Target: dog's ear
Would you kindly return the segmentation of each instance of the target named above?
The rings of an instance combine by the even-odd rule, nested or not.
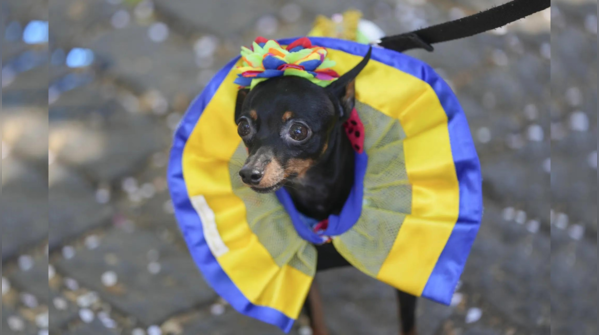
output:
[[[239,89],[237,95],[235,107],[235,111],[234,120],[236,122],[241,114],[242,110],[243,104],[249,92],[249,89],[245,88],[247,89]]]
[[[370,47],[367,53],[359,64],[336,80],[326,88],[329,93],[341,103],[340,119],[343,121],[348,119],[355,104],[355,80],[358,75],[365,67],[370,59],[371,55],[372,47]]]

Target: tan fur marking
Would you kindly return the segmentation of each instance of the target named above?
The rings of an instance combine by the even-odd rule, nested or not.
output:
[[[284,113],[282,117],[282,121],[285,122],[295,115],[292,113],[294,112],[288,111]]]
[[[350,103],[355,96],[355,80],[352,80],[346,87],[346,91],[344,96],[342,100],[346,104]]]
[[[255,121],[257,120],[258,116],[256,111],[255,110],[251,110],[250,113],[250,117]]]
[[[272,158],[271,162],[267,165],[264,171],[264,175],[258,186],[258,187],[263,188],[268,188],[274,186],[279,183],[284,179],[285,175],[283,168],[280,164],[276,159]]]
[[[328,147],[328,143],[325,143],[325,144],[321,153],[322,156],[326,151]]]
[[[355,96],[355,80],[353,80],[347,85],[346,89],[345,98],[347,99],[352,97]]]
[[[314,163],[315,162],[311,159],[301,160],[303,159],[290,159],[287,164],[287,166],[285,170],[285,176],[287,177],[293,174],[295,174],[300,178],[304,176],[307,171]]]

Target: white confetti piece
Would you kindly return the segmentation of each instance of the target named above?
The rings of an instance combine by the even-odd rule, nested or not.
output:
[[[474,323],[478,321],[479,321],[482,316],[482,310],[478,308],[470,308],[468,311],[466,316],[465,321],[467,324]]]
[[[54,307],[58,310],[65,310],[68,308],[68,304],[66,300],[62,298],[58,297],[57,297],[53,299],[53,303]]]
[[[219,304],[213,304],[210,309],[212,315],[217,316],[223,315],[225,311],[225,307],[223,305]]]
[[[568,231],[568,235],[574,240],[581,240],[584,236],[585,231],[585,227],[581,225],[577,224],[574,224],[569,227]]]
[[[9,316],[7,320],[8,325],[10,329],[16,332],[22,332],[25,328],[25,322],[20,318],[16,316]]]
[[[75,255],[75,249],[71,246],[65,246],[64,248],[63,246],[62,253],[63,257],[68,260],[73,258]]]
[[[2,277],[2,296],[6,295],[11,289],[11,285],[8,279]]]
[[[450,306],[454,307],[460,304],[463,300],[463,294],[459,293],[454,293],[451,300]]]
[[[32,269],[34,264],[34,261],[32,257],[28,255],[23,255],[18,258],[18,265],[21,270],[26,272]]]
[[[79,316],[81,320],[85,323],[91,323],[95,318],[94,312],[88,309],[81,309],[79,312]]]
[[[563,213],[558,213],[555,220],[555,226],[560,229],[562,229],[562,230],[567,228],[569,223],[569,218],[567,214]]]
[[[525,223],[527,219],[527,213],[521,210],[517,212],[516,215],[515,219],[516,223],[521,224],[521,225]]]
[[[148,327],[147,334],[150,335],[161,335],[162,333],[162,331],[160,327],[155,325]]]
[[[22,295],[21,293],[21,300],[24,305],[29,308],[35,308],[39,305],[38,302],[37,298],[31,294],[27,293],[23,293]]]
[[[163,42],[168,38],[169,34],[169,29],[167,25],[163,23],[159,22],[152,24],[148,30],[148,37],[154,42],[159,43]]]
[[[148,270],[151,274],[156,275],[161,272],[161,264],[157,262],[152,262],[148,264]]]
[[[112,271],[106,271],[101,277],[102,284],[107,287],[111,287],[117,284],[118,280],[118,277],[116,273]]]

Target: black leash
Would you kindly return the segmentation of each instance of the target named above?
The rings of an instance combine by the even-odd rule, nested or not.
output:
[[[464,38],[498,28],[550,7],[552,1],[548,0],[513,0],[513,1],[479,13],[474,15],[411,32],[382,38],[379,45],[385,48],[401,52],[412,49],[420,48],[430,51],[434,51],[433,44]]]

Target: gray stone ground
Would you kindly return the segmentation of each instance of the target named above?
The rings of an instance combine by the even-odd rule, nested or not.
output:
[[[298,0],[294,2],[270,0],[175,1],[67,0],[43,0],[7,0],[2,3],[3,28],[2,199],[2,334],[153,334],[281,334],[278,330],[240,315],[226,305],[206,286],[186,251],[173,216],[165,179],[170,137],[187,106],[219,68],[257,35],[278,38],[307,34],[317,13],[328,15],[355,7],[390,35],[467,15],[504,1],[444,0],[432,2],[424,0]],[[483,224],[451,308],[421,300],[418,311],[420,334],[507,334],[559,334],[597,334],[597,217],[596,213],[597,69],[597,3],[579,0],[554,1],[554,11],[538,14],[500,31],[438,46],[433,54],[415,50],[409,54],[427,61],[453,86],[466,112],[483,166],[486,211]],[[332,334],[397,334],[397,309],[392,290],[353,269],[333,270],[317,276]],[[51,21],[50,45],[26,45],[20,38],[26,24],[35,19]],[[93,49],[94,61],[78,70],[65,65],[72,48]],[[306,322],[303,317],[291,333],[298,334]],[[196,52],[197,45],[210,52]]]

